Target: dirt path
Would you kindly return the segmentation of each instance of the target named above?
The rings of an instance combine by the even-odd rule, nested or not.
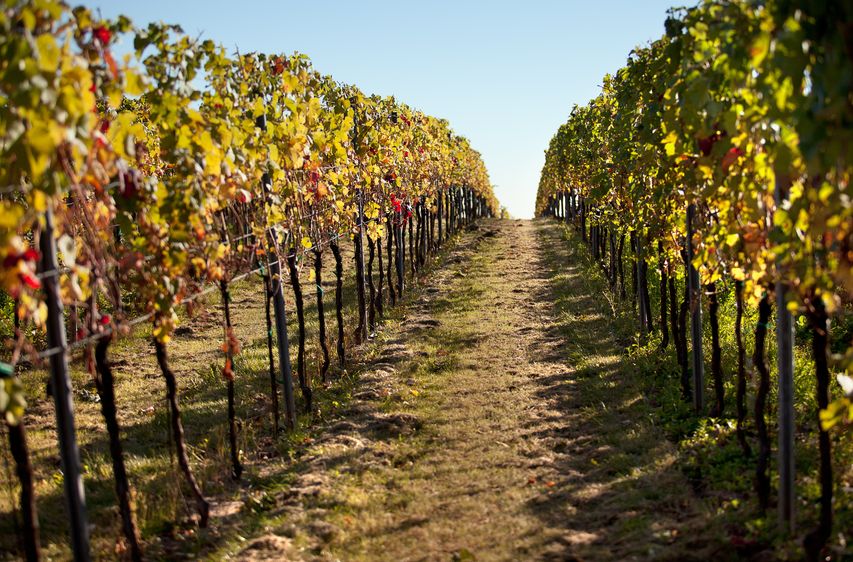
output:
[[[308,448],[300,463],[297,477],[261,536],[230,552],[241,559],[406,560],[704,560],[725,554],[725,546],[680,472],[673,467],[674,448],[654,425],[652,411],[639,391],[610,316],[602,285],[591,275],[588,260],[573,251],[556,224],[525,221],[491,221],[466,235],[399,326],[386,329],[383,351],[362,379],[351,407]]]

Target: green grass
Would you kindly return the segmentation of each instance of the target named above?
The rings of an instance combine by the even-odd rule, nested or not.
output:
[[[735,382],[736,350],[734,338],[735,310],[733,287],[719,284],[719,317],[726,399],[724,417],[717,419],[695,415],[692,406],[681,399],[678,367],[672,342],[665,352],[659,351],[660,329],[645,342],[639,342],[636,317],[629,302],[617,304],[614,316],[610,321],[627,350],[622,361],[637,373],[647,399],[654,404],[653,423],[661,428],[678,447],[677,464],[692,484],[697,495],[705,500],[732,536],[745,537],[749,544],[744,549],[745,557],[751,548],[772,548],[781,559],[795,560],[802,556],[801,541],[804,534],[816,525],[818,490],[817,420],[810,335],[803,319],[799,319],[795,343],[795,389],[797,497],[797,533],[791,538],[777,531],[775,505],[765,515],[758,511],[753,492],[754,458],[745,458],[735,438]],[[835,526],[829,549],[840,559],[853,558],[853,493],[853,441],[837,431],[833,436],[833,461],[835,480]],[[772,447],[771,478],[774,487],[771,501],[775,501],[777,474],[775,468],[776,443],[775,328],[770,326],[766,361],[771,370],[771,387],[767,415]],[[578,234],[563,226],[566,243],[582,252],[587,275],[595,281],[593,291],[606,291],[606,281],[599,266],[592,261]],[[852,314],[847,308],[833,327],[832,346],[837,350],[849,342]],[[757,374],[748,379],[746,431],[753,451],[757,450],[753,418]],[[703,336],[706,382],[705,395],[709,403],[714,397],[710,372],[710,330],[707,308],[704,313]],[[755,308],[747,307],[743,320],[744,343],[750,359],[754,346]],[[654,322],[659,323],[659,280],[650,270],[649,282]],[[677,293],[680,299],[683,294],[683,285],[680,281]]]

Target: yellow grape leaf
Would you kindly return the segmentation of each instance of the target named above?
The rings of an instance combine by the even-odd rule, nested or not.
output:
[[[198,272],[202,272],[206,269],[207,263],[203,258],[199,257],[195,257],[190,261],[194,267]]]
[[[253,113],[255,118],[265,114],[265,110],[264,101],[262,97],[258,96],[255,101],[253,108]]]
[[[125,86],[124,91],[129,96],[137,96],[143,93],[145,84],[142,78],[136,73],[129,70],[125,70]]]
[[[674,130],[670,131],[664,139],[664,145],[667,156],[674,156],[676,152],[675,146],[678,136]]]
[[[301,240],[301,246],[306,249],[310,249],[313,245],[311,241],[310,237],[304,236]]]
[[[198,138],[197,142],[200,147],[206,152],[211,152],[214,148],[212,137],[209,131],[205,130]]]
[[[123,92],[116,90],[108,93],[108,102],[110,107],[115,108],[120,107],[122,101],[124,96]]]
[[[18,222],[24,213],[24,209],[20,205],[6,201],[0,201],[0,229],[6,229],[11,230],[16,229]]]
[[[29,147],[39,154],[48,155],[52,154],[61,142],[63,137],[63,130],[61,126],[51,121],[46,122],[35,122],[27,132],[26,136]]]
[[[186,111],[188,116],[193,122],[200,123],[204,123],[204,119],[201,114],[201,113],[194,109],[190,109]],[[208,137],[210,136],[209,132],[205,131],[202,135],[206,134]]]
[[[750,48],[749,52],[752,60],[753,67],[760,65],[766,57],[769,52],[771,43],[771,35],[767,31],[759,35]]]
[[[39,69],[45,72],[52,73],[56,72],[59,65],[60,50],[56,43],[54,36],[48,33],[43,33],[36,38],[36,43],[38,51],[38,63]]]
[[[222,171],[221,164],[221,153],[217,150],[209,150],[205,156],[205,172],[212,176],[220,175]]]

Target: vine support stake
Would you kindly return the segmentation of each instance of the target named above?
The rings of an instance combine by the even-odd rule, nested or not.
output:
[[[782,279],[782,273],[778,272],[779,278],[776,284],[776,325],[778,380],[778,461],[779,479],[778,506],[780,527],[790,533],[794,531],[795,486],[794,449],[794,396],[793,383],[794,361],[793,353],[794,327],[793,314],[787,309],[786,296],[786,287]],[[777,208],[781,206],[788,197],[789,180],[777,174],[774,195]]]
[[[699,274],[692,262],[694,254],[693,239],[694,230],[693,229],[696,210],[695,204],[689,204],[687,211],[687,237],[688,275],[688,280],[690,299],[691,323],[692,366],[693,378],[693,396],[694,408],[697,413],[702,411],[704,407],[704,367],[702,343],[702,324],[701,291]]]
[[[365,286],[364,251],[363,239],[364,237],[364,204],[363,189],[359,188],[357,191],[357,211],[358,231],[355,238],[355,253],[357,292],[357,297],[359,321],[357,328],[357,337],[358,343],[363,343],[367,341],[368,335],[367,316]]]
[[[293,386],[289,348],[289,341],[287,329],[286,311],[281,271],[281,256],[278,255],[275,234],[267,225],[266,231],[268,248],[267,256],[272,252],[275,259],[270,263],[267,257],[275,321],[277,341],[277,348],[279,359],[279,369],[282,376],[282,383],[284,391],[286,414],[290,430],[296,429],[296,410]],[[261,180],[264,206],[266,206],[272,185],[272,180],[269,173],[264,172]],[[267,129],[266,118],[265,114],[256,116],[256,127],[263,131]]]
[[[364,252],[363,240],[364,236],[364,193],[362,187],[358,187],[356,191],[357,205],[357,226],[358,230],[355,237],[356,286],[359,322],[356,331],[356,339],[359,344],[366,342],[368,337],[365,285]],[[354,110],[353,116],[352,141],[354,149],[358,153],[360,144],[359,129],[359,120],[357,99],[353,96],[350,100]],[[396,122],[396,112],[391,116],[392,122]]]
[[[648,327],[646,321],[648,315],[645,308],[646,302],[644,298],[644,294],[642,278],[643,273],[642,266],[645,262],[643,242],[643,229],[641,226],[636,236],[637,283],[635,288],[639,305],[639,321],[641,337],[644,341],[648,331]]]
[[[397,296],[402,301],[405,284],[404,265],[404,251],[405,251],[403,238],[404,234],[404,228],[402,224],[402,212],[395,212],[395,215],[399,224],[395,225],[396,257],[397,279]]]
[[[272,251],[274,258],[269,265],[270,285],[273,301],[279,361],[279,369],[281,374],[285,400],[286,414],[290,430],[296,429],[296,409],[292,377],[285,303],[283,288],[281,268],[281,258],[276,251],[277,245],[275,239],[275,233],[268,229],[267,235],[268,239],[268,248]],[[264,173],[262,179],[262,184],[265,201],[272,184],[270,174]],[[258,119],[265,129],[265,119]]]
[[[275,320],[280,371],[282,378],[285,399],[286,415],[290,429],[296,429],[296,410],[293,386],[289,348],[289,341],[287,327],[285,301],[283,291],[282,275],[278,256],[270,265],[270,269],[273,298],[273,304]]]
[[[59,293],[58,276],[51,273],[59,269],[57,258],[53,229],[53,211],[49,206],[45,213],[45,225],[40,237],[41,263],[41,272],[44,276],[43,283],[48,314],[47,321],[47,348],[58,351],[50,356],[51,374],[60,455],[73,554],[76,561],[90,561],[89,539],[85,501],[85,497],[79,453],[76,437],[72,391],[68,370],[66,333],[64,327],[62,304]]]

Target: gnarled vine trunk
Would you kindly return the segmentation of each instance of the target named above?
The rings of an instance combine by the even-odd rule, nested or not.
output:
[[[772,309],[769,296],[765,294],[759,304],[759,316],[755,331],[755,347],[753,355],[753,363],[759,374],[759,384],[755,401],[754,412],[759,444],[759,449],[756,468],[755,489],[759,499],[759,505],[762,511],[766,510],[769,504],[770,484],[768,469],[770,454],[770,440],[765,415],[766,403],[770,387],[769,371],[765,359],[765,345],[767,331]]]
[[[681,366],[683,362],[681,334],[679,328],[679,311],[677,298],[676,281],[673,276],[668,276],[668,295],[670,304],[669,311],[669,318],[675,352],[678,365]]]
[[[180,409],[178,404],[176,378],[169,365],[166,345],[155,338],[154,342],[157,361],[166,382],[167,390],[167,399],[169,403],[172,435],[174,442],[179,465],[185,480],[191,490],[196,502],[200,519],[199,524],[202,528],[206,527],[209,519],[209,505],[192,473],[187,454]]]
[[[10,451],[15,464],[15,469],[21,488],[19,498],[23,522],[23,526],[21,539],[25,557],[28,562],[35,562],[41,559],[40,538],[40,532],[35,497],[33,472],[28,449],[24,422],[21,418],[16,425],[7,425]]]
[[[280,423],[280,412],[278,396],[278,385],[276,375],[273,345],[273,332],[271,310],[272,292],[271,279],[268,272],[263,276],[265,291],[265,316],[267,335],[267,341],[268,359],[270,382],[270,395],[274,426],[274,435],[277,437]]]
[[[659,286],[660,296],[660,324],[662,335],[661,339],[660,350],[665,350],[669,344],[669,334],[667,314],[667,303],[668,299],[667,288],[667,275],[666,262],[664,252],[663,244],[660,240],[658,243],[660,282]]]
[[[622,300],[626,298],[625,278],[624,273],[623,255],[625,239],[625,235],[623,233],[620,237],[617,252],[617,265],[619,281],[619,293]]]
[[[94,351],[97,376],[95,379],[97,391],[100,399],[101,410],[107,429],[114,479],[115,487],[122,524],[122,528],[128,547],[130,558],[136,562],[142,560],[143,553],[138,529],[133,508],[133,494],[129,481],[124,460],[115,398],[114,379],[111,366],[107,356],[107,351],[112,339],[112,335],[105,335],[98,342]]]
[[[294,294],[298,325],[298,340],[297,373],[301,391],[306,404],[306,412],[312,412],[313,402],[313,394],[307,377],[305,361],[305,325],[303,296],[296,266],[296,254],[294,249],[291,249],[287,256],[287,260],[291,283]]]
[[[648,264],[644,256],[640,265],[640,283],[644,304],[643,309],[645,316],[645,323],[650,333],[654,333],[655,330],[653,321],[649,287],[648,284]]]
[[[737,367],[736,400],[737,420],[736,433],[739,445],[746,456],[751,456],[752,452],[750,447],[746,439],[744,425],[747,413],[746,408],[746,386],[745,349],[742,334],[742,323],[744,306],[743,293],[744,284],[743,281],[735,281],[736,314],[735,329],[735,333],[737,352]]]
[[[715,392],[715,404],[711,412],[711,417],[718,417],[723,415],[725,407],[725,396],[722,365],[721,361],[722,353],[720,342],[718,310],[719,309],[717,289],[716,283],[711,283],[706,286],[709,303],[709,320],[711,332],[711,375]]]
[[[820,463],[819,470],[821,495],[820,496],[819,525],[805,537],[804,544],[807,560],[811,562],[821,560],[821,553],[832,532],[833,520],[832,502],[833,498],[833,478],[830,437],[827,431],[823,429],[818,416],[818,438]],[[816,397],[818,412],[827,408],[829,404],[829,392],[830,376],[828,364],[829,319],[820,296],[813,298],[813,310],[807,315],[812,331],[812,351],[815,364],[816,384]]]
[[[414,227],[415,214],[411,214],[406,222],[408,223],[408,245],[409,255],[410,277],[414,280],[418,267],[417,260],[415,254],[414,245],[415,237],[413,233]]]
[[[320,368],[320,375],[323,382],[327,382],[327,375],[330,362],[329,351],[327,343],[325,314],[324,303],[324,290],[322,286],[322,249],[315,248],[313,251],[314,261],[314,267],[316,286],[316,298],[318,317],[318,335],[322,356],[322,360]]]
[[[358,324],[355,331],[354,338],[357,344],[361,344],[366,340],[367,330],[367,306],[364,274],[365,270],[364,257],[363,238],[360,230],[358,234],[354,237],[354,258],[356,266],[356,286],[358,313]]]
[[[345,366],[345,353],[343,309],[343,268],[340,250],[336,242],[332,242],[330,245],[335,261],[336,289],[335,302],[337,326],[337,339],[336,346],[339,368],[344,370]]]
[[[227,396],[227,414],[228,420],[230,453],[232,464],[232,477],[236,480],[240,480],[243,469],[239,457],[239,448],[238,444],[235,402],[235,387],[233,369],[233,351],[230,343],[233,336],[230,311],[230,293],[227,282],[223,280],[220,284],[220,290],[224,309],[226,349],[226,364],[223,374],[226,380]]]
[[[393,307],[396,303],[396,293],[394,285],[394,250],[395,228],[393,222],[393,218],[391,214],[389,214],[387,220],[387,268],[387,276],[389,299],[389,304]]]
[[[384,289],[385,277],[383,261],[383,241],[381,237],[377,239],[376,244],[378,268],[379,275],[376,298],[376,311],[380,318],[384,317]]]
[[[681,386],[683,399],[691,402],[693,394],[691,386],[688,355],[687,334],[687,319],[689,308],[689,294],[686,282],[685,285],[685,295],[680,305],[678,317],[678,332],[681,345],[680,361],[681,371]]]
[[[369,299],[368,306],[368,328],[371,333],[375,330],[376,314],[376,287],[373,278],[373,266],[375,259],[375,250],[376,242],[368,236],[368,252],[367,271],[366,275],[368,288],[368,295]]]

